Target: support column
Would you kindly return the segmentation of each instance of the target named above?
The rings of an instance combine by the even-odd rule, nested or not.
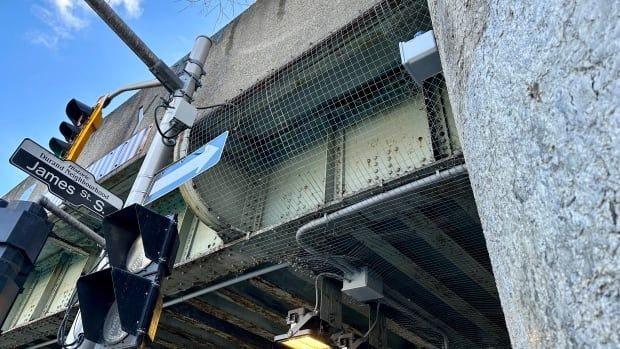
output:
[[[620,2],[609,0],[555,0],[534,2],[505,0],[429,0],[434,29],[472,185],[512,343],[515,348],[596,348],[620,346],[620,236],[619,232],[620,198],[620,85],[618,77],[620,73]]]
[[[327,322],[332,326],[336,328],[342,328],[342,295],[341,290],[342,286],[342,282],[327,278],[322,278],[320,286],[320,303],[319,313],[322,320]]]
[[[373,348],[380,349],[388,349],[387,342],[387,327],[386,318],[385,314],[381,311],[380,306],[377,302],[372,302],[369,311],[369,331],[368,342]]]

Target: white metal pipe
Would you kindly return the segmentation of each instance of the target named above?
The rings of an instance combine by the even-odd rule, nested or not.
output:
[[[155,80],[150,80],[127,85],[123,87],[118,89],[115,91],[104,96],[105,100],[103,106],[105,107],[116,97],[122,93],[130,91],[138,90],[158,87],[163,85],[159,80],[153,79]]]
[[[56,339],[52,339],[54,340],[51,340],[34,345],[26,348],[27,349],[35,349],[42,348],[53,345],[57,344],[57,340]]]
[[[193,48],[190,53],[184,70],[185,74],[181,78],[184,82],[183,91],[185,94],[189,102],[193,94],[200,84],[200,79],[204,72],[204,65],[208,54],[212,45],[212,41],[208,36],[201,35],[196,38]]]
[[[162,135],[156,133],[147,152],[142,165],[135,180],[125,203],[125,207],[136,203],[143,204],[152,180],[155,174],[167,164],[172,155],[172,147],[166,144]],[[203,67],[207,56],[211,46],[211,40],[205,36],[199,36],[196,40],[185,68],[185,85],[183,90],[175,91],[175,96],[171,104],[171,108],[167,108],[165,113],[160,123],[161,130],[168,130],[174,114],[174,109],[181,99],[190,100],[198,85],[198,80],[203,72]]]
[[[314,254],[318,254],[315,249],[304,241],[305,235],[314,229],[325,226],[325,225],[338,219],[342,219],[353,215],[367,208],[385,203],[407,193],[413,192],[447,178],[466,173],[466,165],[462,164],[449,169],[414,181],[371,197],[349,206],[331,213],[325,215],[317,219],[311,221],[305,224],[298,229],[296,235],[296,240],[300,247],[309,253]]]
[[[290,265],[287,263],[282,263],[244,274],[236,277],[207,287],[177,298],[168,301],[163,303],[163,307],[169,307],[174,305],[188,300],[232,285],[246,280],[288,267]]]
[[[230,286],[238,283],[244,281],[288,267],[290,263],[281,263],[250,272],[218,283],[190,293],[180,297],[172,299],[162,304],[164,308],[172,306],[186,301]],[[56,340],[52,340],[41,343],[28,347],[27,349],[36,349],[45,347],[56,343]]]
[[[296,235],[296,240],[300,247],[311,254],[319,254],[314,248],[304,241],[305,235],[317,228],[322,227],[336,220],[346,218],[358,213],[363,210],[374,206],[383,204],[400,196],[423,188],[442,180],[450,178],[467,172],[466,164],[462,164],[449,169],[414,181],[371,197],[352,205],[320,217],[305,224],[298,229]],[[343,261],[331,261],[327,259],[332,265],[346,272],[349,269],[356,269],[348,263]],[[448,336],[441,330],[433,326],[434,330],[442,336],[443,340],[443,349],[448,349]],[[386,296],[382,302],[406,310],[403,306],[397,306],[398,303],[390,299]]]

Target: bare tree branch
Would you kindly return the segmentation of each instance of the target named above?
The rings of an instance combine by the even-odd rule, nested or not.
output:
[[[200,11],[206,16],[210,15],[213,11],[217,11],[218,14],[217,19],[217,24],[222,20],[230,21],[244,8],[248,6],[254,2],[254,0],[185,0],[188,4],[187,8],[195,6],[200,6]]]

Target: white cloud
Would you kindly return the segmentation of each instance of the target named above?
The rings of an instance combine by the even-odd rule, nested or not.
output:
[[[82,0],[78,2],[74,0],[53,0],[53,8],[57,14],[61,24],[70,29],[78,30],[82,29],[88,25],[88,21],[85,19],[86,15],[85,7],[80,7],[79,4],[83,4]]]
[[[113,7],[121,5],[127,13],[129,17],[134,18],[139,18],[143,11],[141,4],[142,0],[108,0],[108,4]]]
[[[59,40],[59,36],[51,35],[46,33],[40,32],[36,32],[38,33],[29,33],[28,36],[31,42],[37,44],[44,46],[50,49],[55,49],[57,45]]]
[[[83,0],[46,0],[46,3],[42,5],[33,5],[32,10],[33,14],[46,25],[43,30],[35,30],[27,33],[27,36],[32,43],[38,44],[54,50],[62,40],[71,39],[75,33],[89,26],[90,20],[94,17],[94,13]],[[141,5],[143,0],[107,0],[108,4],[117,10],[121,8],[121,14],[125,14],[129,18],[138,18],[142,15],[143,9]]]

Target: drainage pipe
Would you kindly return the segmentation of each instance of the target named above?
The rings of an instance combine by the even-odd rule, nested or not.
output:
[[[290,265],[287,263],[281,263],[241,275],[238,276],[207,287],[203,289],[195,291],[183,296],[169,300],[163,303],[163,308],[169,307],[174,305],[205,294],[210,293],[215,291],[238,283],[250,279],[275,271],[288,267]]]
[[[344,208],[331,213],[326,214],[322,217],[311,221],[305,224],[298,229],[296,235],[296,240],[300,247],[309,253],[314,254],[319,254],[306,240],[308,233],[315,229],[326,225],[337,220],[349,217],[371,207],[383,204],[405,194],[410,193],[436,183],[442,180],[466,173],[467,171],[465,163],[440,172],[439,172],[376,195]],[[337,263],[342,265],[342,262]]]
[[[404,194],[410,193],[441,181],[467,172],[466,165],[462,164],[406,184],[371,197],[352,205],[320,217],[305,224],[298,229],[296,235],[296,240],[300,247],[311,254],[319,254],[319,252],[306,241],[307,235],[315,229],[325,226],[330,223],[340,219],[345,219],[366,209],[383,204]],[[337,261],[327,259],[332,265],[346,273],[355,268],[345,261]],[[383,302],[390,306],[410,312],[409,310],[386,296]],[[445,332],[433,326],[433,330],[441,335],[443,339],[442,345],[443,349],[448,349],[448,338]]]
[[[186,301],[218,290],[268,273],[289,267],[289,263],[282,263],[267,267],[244,274],[232,278],[193,292],[177,298],[171,299],[163,303],[163,307],[166,308]],[[27,349],[37,349],[56,344],[58,340],[55,339],[27,347]]]

